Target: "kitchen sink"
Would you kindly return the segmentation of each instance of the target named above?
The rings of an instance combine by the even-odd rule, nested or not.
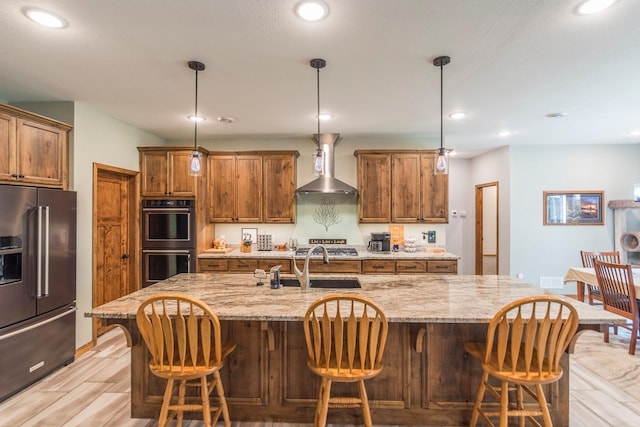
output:
[[[361,288],[359,280],[355,278],[342,279],[338,278],[327,278],[313,279],[312,277],[310,287],[315,288],[339,288],[343,289],[352,288]],[[299,280],[294,278],[292,279],[280,279],[281,286],[290,287],[299,287],[300,285]]]

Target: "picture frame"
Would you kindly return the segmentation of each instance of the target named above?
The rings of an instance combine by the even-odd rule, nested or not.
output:
[[[604,191],[543,191],[543,225],[604,225],[604,214],[603,209]]]
[[[256,228],[241,228],[241,238],[240,240],[241,242],[245,240],[245,235],[249,235],[253,244],[257,244],[258,229]]]

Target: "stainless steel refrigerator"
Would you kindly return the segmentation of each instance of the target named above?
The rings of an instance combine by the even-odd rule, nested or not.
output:
[[[76,193],[71,191],[4,185],[0,185],[0,401],[74,360],[75,346],[76,250]]]

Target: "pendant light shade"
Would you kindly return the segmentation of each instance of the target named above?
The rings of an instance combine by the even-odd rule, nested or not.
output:
[[[189,176],[202,176],[202,155],[197,148],[197,129],[198,123],[201,119],[198,115],[198,72],[204,70],[205,66],[202,62],[194,61],[189,61],[188,65],[190,69],[195,71],[195,110],[192,118],[194,122],[194,148],[189,157]]]
[[[440,143],[440,148],[437,156],[435,160],[434,174],[439,175],[448,174],[448,163],[447,154],[443,142],[444,135],[443,134],[443,121],[444,117],[443,108],[443,67],[450,63],[450,56],[441,56],[434,59],[433,64],[435,66],[440,67]]]

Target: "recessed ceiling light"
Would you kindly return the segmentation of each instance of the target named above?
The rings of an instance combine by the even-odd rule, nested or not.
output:
[[[577,7],[576,13],[580,15],[588,15],[597,13],[602,11],[608,8],[618,1],[616,0],[586,0]]]
[[[640,130],[633,130],[635,131],[631,131],[630,134],[632,136],[640,136]]]
[[[43,26],[50,28],[58,29],[62,29],[68,27],[68,22],[63,18],[51,12],[42,9],[34,8],[25,8],[22,10],[24,15],[33,21]]]
[[[454,112],[450,114],[449,115],[450,118],[455,119],[460,119],[466,117],[467,113],[462,111],[458,111],[460,112]]]
[[[564,117],[568,115],[566,112],[553,112],[555,113],[550,113],[546,114],[546,117],[551,118],[557,118]]]
[[[189,115],[188,118],[189,119],[195,122],[201,122],[205,120],[205,118],[201,116],[191,115]]]
[[[226,116],[222,116],[217,118],[218,122],[226,124],[229,124],[234,123],[235,119],[234,117]]]
[[[505,137],[511,135],[511,132],[507,130],[503,130],[498,132],[497,135],[501,137]]]
[[[297,16],[302,19],[306,21],[313,22],[319,21],[325,18],[329,13],[329,7],[324,1],[320,0],[304,0],[297,3],[294,10]]]
[[[329,113],[320,113],[317,118],[318,118],[321,120],[325,121],[329,120],[333,118],[333,115]]]

